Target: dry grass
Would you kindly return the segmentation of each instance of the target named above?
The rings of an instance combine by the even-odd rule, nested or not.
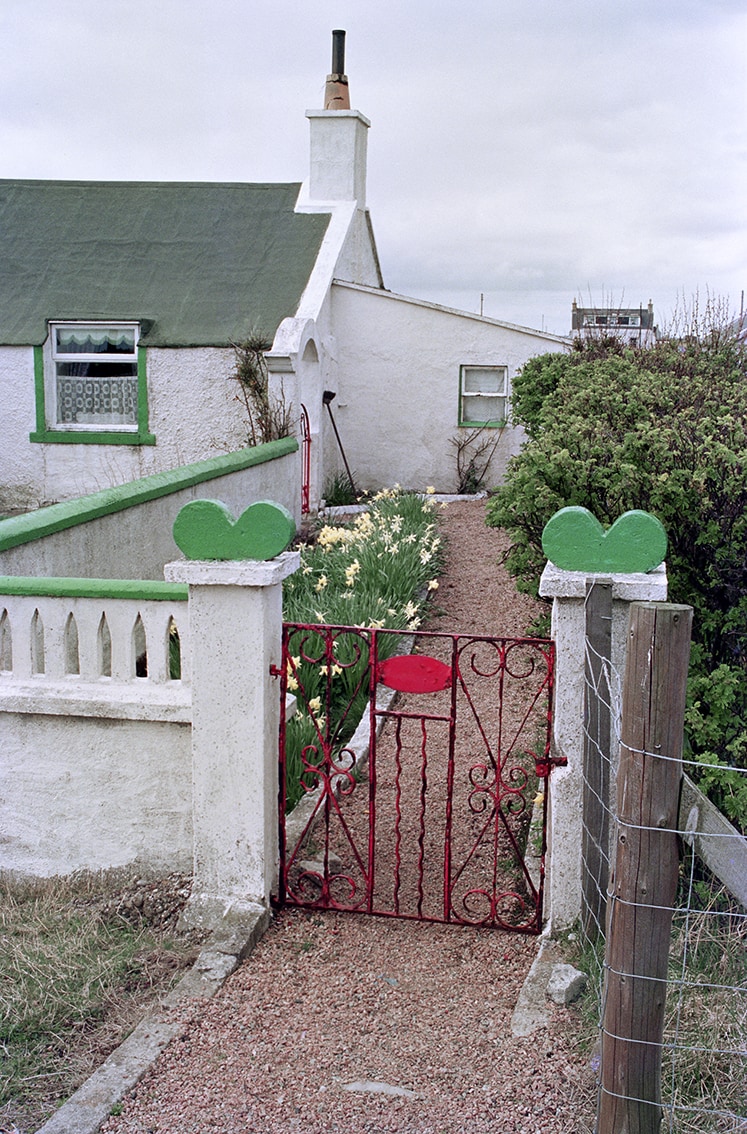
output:
[[[729,1134],[747,1131],[747,915],[712,876],[703,873],[689,888],[687,908],[675,913],[670,954],[670,980],[664,1042],[673,1045],[670,1056],[664,1056],[662,1078],[664,1100],[669,1106],[662,1130],[678,1134]]]
[[[0,1090],[0,1131],[34,1130],[103,1060],[127,1036],[156,997],[167,990],[197,953],[196,938],[175,933],[175,916],[188,891],[179,875],[157,882],[142,880],[126,882],[121,876],[87,875],[70,878],[20,883],[0,878],[0,1051],[4,1068]]]
[[[679,905],[674,915],[669,956],[668,987],[662,1067],[663,1134],[747,1134],[747,914],[698,861],[692,871],[689,855],[682,868]],[[603,978],[603,940],[595,946],[580,938],[574,962],[590,974],[589,990],[581,1006],[586,1048],[597,1048],[593,1064],[598,1069],[598,1029]]]

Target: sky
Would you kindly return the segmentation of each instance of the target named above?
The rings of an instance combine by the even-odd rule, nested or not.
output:
[[[304,111],[321,108],[331,57],[331,31],[344,28],[352,107],[369,117],[368,198],[385,284],[392,291],[567,335],[573,298],[583,305],[636,306],[651,299],[661,326],[679,309],[718,296],[738,313],[747,284],[747,0],[393,0],[3,0],[0,9],[0,178],[279,182],[302,181],[307,175],[309,126]]]

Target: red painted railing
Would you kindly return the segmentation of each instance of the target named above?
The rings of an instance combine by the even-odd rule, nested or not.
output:
[[[540,932],[550,751],[554,648],[550,641],[418,632],[409,636],[397,631],[286,623],[283,637],[282,698],[290,691],[296,698],[296,713],[287,724],[283,715],[280,740],[281,903],[435,921],[492,926],[524,932]],[[415,645],[412,655],[400,654],[405,637]],[[528,869],[528,840],[536,865],[536,870]]]

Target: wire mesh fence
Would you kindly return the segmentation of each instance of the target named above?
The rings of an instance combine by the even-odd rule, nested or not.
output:
[[[667,927],[671,917],[665,978],[647,976],[637,957],[611,947],[615,907],[621,900],[610,880],[614,877],[616,844],[621,832],[631,830],[630,814],[621,817],[617,789],[623,721],[623,674],[614,668],[603,621],[611,616],[606,595],[587,593],[587,621],[584,740],[583,902],[582,933],[585,960],[590,973],[598,1041],[592,1061],[598,1080],[598,1134],[613,1134],[622,1127],[603,1119],[602,1091],[642,1104],[643,1098],[626,1094],[624,1085],[636,1079],[619,1075],[617,1067],[608,1066],[621,1053],[633,1060],[652,1057],[660,1077],[660,1106],[653,1109],[639,1129],[679,1134],[747,1133],[747,908],[747,843],[726,821],[708,822],[703,814],[713,806],[700,795],[689,777],[697,779],[698,761],[686,758],[684,782],[675,828],[668,829],[679,857],[674,903],[662,910]],[[620,1021],[608,1012],[610,991],[617,984],[625,998],[646,981],[653,1001],[663,998],[664,1023],[661,1038],[647,1039],[645,1025],[634,1036],[615,1033]],[[651,761],[672,760],[671,753],[644,750],[633,754]],[[633,913],[651,915],[651,902],[644,900]]]

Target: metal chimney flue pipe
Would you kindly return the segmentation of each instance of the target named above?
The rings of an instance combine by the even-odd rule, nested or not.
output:
[[[332,59],[331,74],[341,76],[345,74],[345,38],[346,34],[345,30],[333,30],[332,35]]]

